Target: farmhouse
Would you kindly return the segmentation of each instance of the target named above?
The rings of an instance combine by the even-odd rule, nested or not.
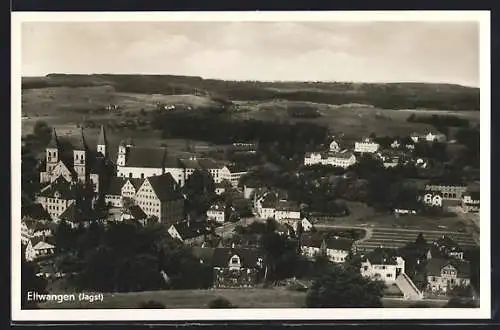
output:
[[[464,194],[462,198],[462,207],[465,212],[479,212],[480,206],[480,195],[479,191],[474,191],[476,192],[472,192]]]
[[[124,207],[121,213],[120,220],[122,221],[133,220],[138,222],[144,224],[148,216],[138,205],[131,205],[127,207]]]
[[[257,249],[232,248],[215,248],[212,259],[212,264],[214,272],[214,288],[245,288],[254,287],[259,278],[259,273],[265,268],[263,255]]]
[[[112,207],[119,208],[123,206],[122,199],[122,189],[127,179],[120,177],[112,177],[105,194],[104,198],[106,205]]]
[[[441,142],[441,143],[446,141],[446,135],[445,135],[441,133],[437,133],[429,132],[429,133],[424,136],[426,137],[424,137],[427,142]]]
[[[274,214],[274,219],[278,221],[288,218],[291,219],[300,219],[301,215],[300,209],[299,205],[293,202],[288,201],[284,200],[279,200],[276,204]]]
[[[28,205],[22,206],[21,211],[22,218],[24,221],[33,222],[47,222],[51,221],[52,217],[51,216],[47,211],[42,204],[36,203]]]
[[[470,285],[470,266],[469,262],[461,260],[451,260],[435,258],[430,260],[429,261],[426,266],[427,273],[428,287],[432,292],[440,292],[445,293],[457,286],[466,286]]]
[[[314,259],[318,255],[322,254],[323,235],[316,233],[310,233],[312,234],[303,235],[301,239],[301,252],[303,256],[310,259]]]
[[[81,193],[81,186],[76,186],[73,182],[69,182],[62,178],[59,177],[41,189],[36,198],[38,203],[43,207],[50,216],[52,220],[58,221],[62,215],[70,205],[74,204]]]

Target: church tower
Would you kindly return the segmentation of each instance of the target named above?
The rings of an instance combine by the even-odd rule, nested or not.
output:
[[[107,140],[104,127],[102,124],[99,137],[97,143],[97,152],[102,154],[103,157],[107,157]]]
[[[80,136],[73,150],[73,159],[74,169],[78,176],[78,180],[82,182],[86,181],[87,172],[86,170],[87,160],[86,158],[88,154],[88,147],[83,133],[83,129],[82,127]]]
[[[133,146],[133,142],[130,139],[121,141],[118,149],[117,166],[121,167],[126,165],[127,156],[129,148]]]
[[[53,127],[51,140],[46,148],[46,172],[49,174],[59,161],[59,152],[60,146],[56,131]]]

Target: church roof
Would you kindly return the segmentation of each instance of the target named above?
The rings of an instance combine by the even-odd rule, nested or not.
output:
[[[142,147],[131,147],[129,151],[127,162],[127,167],[133,167],[156,168],[163,168],[166,157],[166,148]]]
[[[59,148],[59,142],[57,134],[55,128],[52,129],[52,134],[51,139],[47,147],[48,148]]]
[[[80,134],[75,144],[73,144],[74,151],[75,150],[88,150],[88,146],[86,142],[85,137],[83,132],[83,128],[81,128]]]
[[[104,126],[105,125],[101,125],[100,134],[97,141],[97,145],[107,145],[107,140],[105,131]]]

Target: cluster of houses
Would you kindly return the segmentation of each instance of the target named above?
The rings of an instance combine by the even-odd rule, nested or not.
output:
[[[415,144],[423,141],[428,142],[442,142],[446,141],[446,136],[440,133],[428,132],[430,133],[422,135],[414,133],[408,137],[401,139],[396,139],[390,144],[390,149],[382,150],[381,145],[371,138],[366,138],[360,141],[355,141],[353,150],[341,149],[339,143],[334,140],[330,143],[328,150],[319,152],[309,152],[305,154],[304,163],[307,166],[320,164],[321,165],[328,165],[338,167],[347,168],[357,163],[356,155],[369,154],[374,155],[382,160],[385,167],[393,167],[398,165],[401,159],[405,159],[405,155],[404,151],[411,151],[415,149]]]
[[[432,181],[425,185],[425,189],[421,194],[421,199],[424,204],[431,207],[442,208],[451,208],[456,207],[460,208],[463,212],[468,213],[470,212],[475,213],[479,212],[480,206],[480,191],[471,189],[467,185],[461,184],[453,184],[437,181]]]

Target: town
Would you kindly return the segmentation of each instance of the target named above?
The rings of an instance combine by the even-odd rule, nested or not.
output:
[[[79,125],[71,139],[39,118],[30,137],[23,139],[23,190],[22,213],[23,278],[30,273],[37,275],[30,285],[40,287],[39,292],[59,293],[69,290],[104,293],[112,295],[151,292],[150,298],[143,298],[130,307],[163,308],[173,300],[154,293],[170,292],[194,296],[190,305],[167,305],[171,308],[218,308],[241,307],[246,295],[255,307],[477,307],[479,296],[479,127],[446,115],[410,115],[407,121],[428,120],[435,128],[402,136],[380,136],[369,131],[357,138],[310,123],[282,124],[252,122],[240,124],[224,119],[205,119],[215,114],[194,115],[177,105],[163,105],[146,113],[151,127],[189,141],[209,140],[212,147],[199,150],[187,142],[183,155],[166,146],[142,143],[133,133],[112,145],[109,138],[109,124]],[[209,301],[196,304],[197,292],[213,292]],[[463,146],[460,155],[450,160],[447,149]],[[43,151],[38,159],[31,150],[35,145]],[[320,294],[329,280],[338,283]]]

